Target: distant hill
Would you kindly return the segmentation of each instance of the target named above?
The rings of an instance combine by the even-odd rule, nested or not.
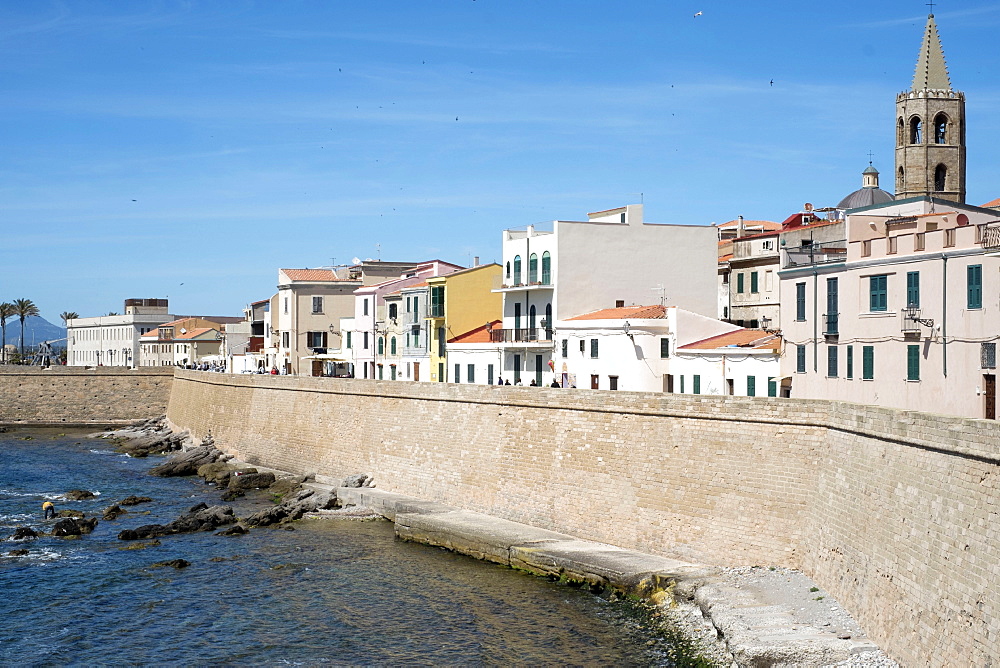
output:
[[[66,329],[51,323],[39,316],[32,316],[25,320],[24,334],[26,350],[44,341],[50,341],[66,338]],[[20,347],[20,320],[16,317],[12,317],[7,320],[6,331],[6,343]],[[62,340],[52,344],[56,348],[66,348],[66,341]]]

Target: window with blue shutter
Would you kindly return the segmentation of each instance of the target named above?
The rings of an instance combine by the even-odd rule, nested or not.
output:
[[[872,380],[874,377],[874,346],[863,346],[862,350],[863,354],[863,363],[862,380]]]
[[[887,311],[887,275],[878,275],[869,277],[870,283],[870,311],[874,312]]]
[[[693,383],[692,381],[693,389],[693,394],[700,394],[701,388],[701,380],[700,375],[693,375]]]
[[[806,321],[806,283],[796,283],[796,321]]]
[[[918,381],[920,378],[920,345],[907,345],[907,380],[912,381]]]
[[[796,345],[796,372],[801,373],[806,373],[806,345]]]
[[[737,274],[737,293],[743,294],[744,290],[744,275],[742,272]]]
[[[919,271],[907,272],[907,291],[906,306],[909,308],[919,308],[920,304],[920,300]]]
[[[664,358],[669,358],[670,354],[669,347],[669,338],[660,338],[660,357],[666,359]]]
[[[754,294],[759,292],[759,285],[758,272],[755,271],[750,274],[750,293]]]
[[[837,378],[839,369],[838,358],[838,346],[832,345],[827,347],[828,357],[828,363],[827,376],[831,378]]]
[[[839,287],[838,278],[827,278],[827,310],[824,334],[837,335],[839,332]]]
[[[756,396],[756,391],[755,384],[756,386],[755,380],[756,382],[755,376],[747,376],[746,382],[747,386],[747,396],[752,397]]]
[[[767,383],[767,397],[777,397],[777,379],[773,377],[769,377]]]
[[[970,265],[967,269],[968,301],[967,309],[982,309],[982,265]]]
[[[853,379],[853,346],[849,344],[846,348],[846,379]]]

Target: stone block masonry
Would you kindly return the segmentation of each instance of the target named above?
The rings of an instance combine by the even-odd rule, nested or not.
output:
[[[34,425],[108,425],[123,424],[165,414],[173,382],[173,367],[128,369],[123,367],[101,367],[97,368],[63,367],[0,366],[0,424],[30,423]]]
[[[217,445],[252,463],[334,479],[361,472],[373,472],[379,488],[564,534],[685,561],[717,565],[771,565],[801,568],[841,602],[885,650],[905,665],[991,665],[1000,659],[1000,517],[1000,424],[836,402],[269,376],[238,376],[178,370],[167,415],[174,424],[204,438],[210,430]]]

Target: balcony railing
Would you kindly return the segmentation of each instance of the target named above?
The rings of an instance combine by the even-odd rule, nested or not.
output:
[[[983,249],[987,251],[1000,251],[1000,226],[992,224],[988,224],[981,228],[981,232],[980,243]]]
[[[823,334],[826,336],[835,336],[839,334],[839,313],[832,314],[823,314]]]
[[[553,331],[551,328],[522,328],[518,329],[498,329],[490,330],[491,341],[494,343],[516,343],[539,342],[551,342]]]
[[[786,268],[840,262],[844,262],[847,257],[847,243],[845,239],[825,242],[817,242],[796,247],[786,247],[783,251],[784,260],[782,266]]]
[[[428,309],[427,317],[432,318],[439,318],[445,316],[445,308],[443,304],[431,304]]]
[[[535,289],[550,288],[554,287],[550,280],[535,281],[527,282],[521,282],[514,279],[505,279],[502,285],[502,289],[520,288],[527,289]]]

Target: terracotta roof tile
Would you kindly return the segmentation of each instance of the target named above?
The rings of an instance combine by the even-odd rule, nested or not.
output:
[[[328,282],[351,280],[349,279],[339,279],[333,271],[328,269],[280,269],[291,281]]]
[[[782,224],[774,221],[758,220],[743,220],[744,227],[758,227],[758,226],[767,231],[773,231],[782,229]],[[722,228],[738,227],[740,221],[736,219],[724,223],[716,224],[715,227]]]
[[[491,343],[491,338],[490,329],[497,328],[503,321],[497,320],[485,325],[481,326],[468,332],[459,335],[448,340],[448,343]]]
[[[717,349],[731,347],[780,350],[780,340],[777,336],[761,330],[741,329],[712,337],[679,347],[679,350],[710,349]]]
[[[567,319],[570,320],[588,320],[611,319],[625,319],[629,318],[638,319],[662,319],[666,317],[666,306],[654,305],[652,306],[636,306],[605,309],[582,315]]]
[[[189,330],[185,333],[181,333],[179,332],[175,334],[175,339],[191,339],[211,331],[215,331],[214,328],[195,328],[197,329]]]
[[[1000,207],[1000,198],[998,198],[985,203],[979,208],[987,208]]]

